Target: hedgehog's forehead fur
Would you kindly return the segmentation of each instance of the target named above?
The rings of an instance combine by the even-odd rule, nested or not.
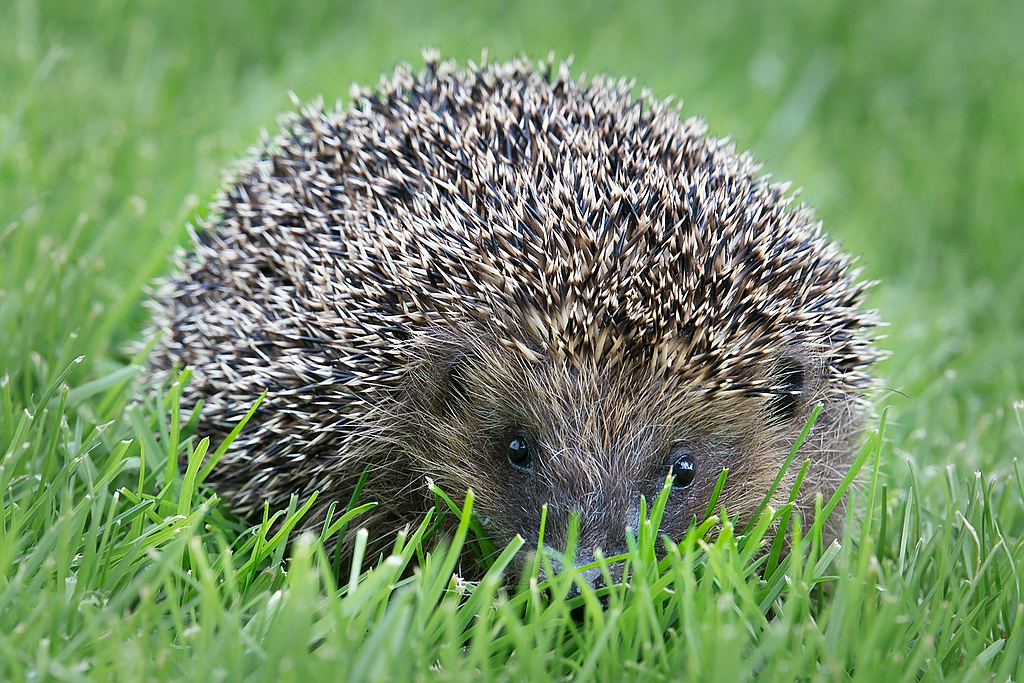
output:
[[[827,350],[836,378],[847,387],[867,381],[858,370],[872,355],[859,331],[868,322],[858,306],[863,287],[853,282],[847,259],[822,236],[820,225],[803,209],[790,210],[786,187],[756,176],[757,165],[726,142],[705,136],[706,125],[697,118],[680,121],[677,109],[633,94],[629,82],[573,81],[565,64],[537,72],[525,61],[465,70],[431,60],[418,76],[403,67],[372,91],[358,91],[350,109],[325,112],[318,104],[284,123],[285,132],[254,168],[267,187],[258,197],[228,196],[230,204],[253,203],[265,223],[280,220],[280,229],[306,238],[271,245],[281,266],[307,270],[304,298],[325,300],[317,320],[362,354],[370,347],[472,321],[530,358],[613,367],[625,360],[685,378],[696,391],[758,393],[771,390],[753,369],[788,345]],[[350,301],[346,314],[332,320],[331,299]],[[272,226],[245,226],[242,230],[270,234]],[[385,355],[402,349],[380,348]]]

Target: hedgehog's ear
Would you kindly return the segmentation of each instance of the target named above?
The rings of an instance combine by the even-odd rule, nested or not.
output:
[[[460,354],[444,362],[445,379],[444,387],[448,402],[464,403],[468,400],[469,366],[469,360],[466,355]]]
[[[791,420],[799,411],[806,390],[807,374],[804,365],[796,358],[788,356],[782,358],[775,366],[770,374],[771,394],[767,402],[767,409],[772,419],[780,422]]]
[[[402,385],[407,398],[422,410],[432,414],[453,416],[462,413],[469,402],[473,364],[473,357],[463,349],[457,349],[433,339],[421,340],[416,350],[418,361],[412,365]]]
[[[445,415],[453,417],[463,413],[469,404],[471,363],[470,359],[464,356],[436,356],[422,364],[408,376],[407,390],[409,398],[423,409],[436,415]]]

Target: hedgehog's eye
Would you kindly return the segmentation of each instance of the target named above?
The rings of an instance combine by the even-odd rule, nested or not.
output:
[[[672,484],[673,490],[679,490],[688,488],[694,483],[696,472],[695,461],[691,453],[687,450],[682,450],[675,453],[673,462],[670,466],[669,471],[674,477]]]
[[[508,437],[506,443],[506,453],[509,461],[515,468],[527,471],[533,470],[533,455],[534,447],[529,437],[522,430],[515,430]]]
[[[790,358],[783,360],[776,372],[774,382],[776,388],[774,394],[768,403],[768,408],[772,415],[779,419],[788,420],[795,415],[804,390],[805,376],[803,368],[799,362]]]

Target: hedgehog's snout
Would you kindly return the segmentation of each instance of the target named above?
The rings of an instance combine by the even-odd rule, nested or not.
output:
[[[635,535],[640,523],[641,498],[646,493],[636,480],[633,472],[599,467],[600,459],[587,452],[574,456],[561,456],[579,466],[578,470],[571,467],[557,475],[548,475],[548,518],[551,526],[549,538],[552,544],[573,553],[571,561],[578,567],[594,562],[598,550],[607,557],[623,553],[628,549],[627,535]]]
[[[577,576],[595,590],[618,583],[622,580],[625,568],[625,560],[616,560],[606,561],[606,558],[613,558],[620,553],[605,553],[601,548],[596,548],[591,551],[578,550],[573,558],[569,557],[564,553],[546,545],[545,551],[550,559],[552,568],[556,574],[564,573],[566,565],[574,565],[577,569]],[[574,585],[570,590],[569,598],[579,594],[579,588]],[[600,554],[602,561],[596,560]]]

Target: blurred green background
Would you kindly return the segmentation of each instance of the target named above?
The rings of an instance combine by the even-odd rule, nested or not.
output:
[[[794,181],[834,236],[860,257],[866,278],[881,280],[870,300],[887,322],[880,403],[892,406],[887,474],[899,483],[914,460],[927,480],[955,461],[960,477],[980,466],[995,474],[1008,471],[1010,453],[1019,452],[1022,436],[1012,404],[1024,397],[1024,267],[1024,2],[830,2],[797,0],[769,3],[576,2],[209,2],[1,0],[0,7],[0,373],[26,403],[76,356],[87,355],[76,381],[104,375],[126,362],[125,345],[143,334],[147,282],[167,270],[172,248],[186,241],[185,225],[216,194],[224,170],[275,125],[276,113],[292,108],[288,94],[346,101],[350,83],[371,84],[401,61],[422,65],[421,49],[432,47],[457,60],[502,59],[522,52],[533,58],[574,56],[573,72],[631,77],[658,96],[684,99],[683,114],[705,116],[714,132],[752,150],[774,177]]]

